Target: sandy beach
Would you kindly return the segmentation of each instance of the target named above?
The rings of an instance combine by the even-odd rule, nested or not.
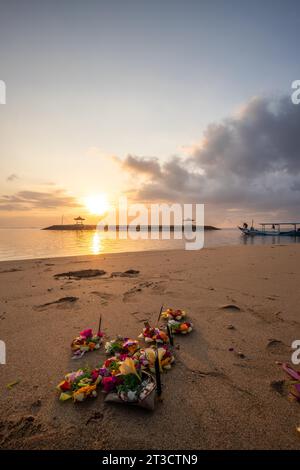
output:
[[[300,405],[289,401],[281,385],[286,376],[275,361],[291,361],[291,341],[300,338],[299,304],[300,252],[297,245],[207,248],[198,252],[176,251],[147,252],[38,260],[5,262],[0,263],[0,339],[6,342],[8,364],[0,366],[0,447],[4,449],[287,449],[299,449],[300,435],[296,430],[300,423]],[[99,314],[102,313],[104,331],[109,339],[119,334],[136,338],[141,331],[145,320],[154,325],[162,302],[166,307],[185,308],[194,324],[194,330],[189,336],[176,338],[176,366],[163,375],[163,399],[152,413],[130,407],[106,404],[101,390],[96,399],[77,404],[59,402],[56,387],[66,373],[88,363],[94,366],[103,362],[105,355],[103,348],[76,361],[71,359],[70,342],[84,328],[97,328]],[[61,273],[99,268],[107,274],[86,280],[54,276]],[[129,269],[139,270],[139,274],[132,277],[115,275]],[[6,384],[17,382],[10,390]]]

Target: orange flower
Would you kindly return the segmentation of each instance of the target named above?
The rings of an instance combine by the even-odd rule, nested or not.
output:
[[[167,334],[163,333],[165,332],[160,331],[160,335],[161,339],[165,342],[168,342],[168,338]]]
[[[73,394],[73,397],[74,401],[82,401],[93,392],[96,390],[96,385],[90,385],[82,387]]]

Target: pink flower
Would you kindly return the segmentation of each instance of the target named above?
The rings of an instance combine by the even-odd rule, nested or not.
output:
[[[83,330],[80,334],[80,336],[84,337],[85,338],[89,338],[93,336],[92,331],[92,329],[87,329]]]
[[[111,376],[112,377],[105,377],[102,379],[102,383],[104,391],[107,393],[108,393],[114,389],[116,384],[117,379],[116,378]]]
[[[123,361],[128,357],[128,354],[124,353],[122,354],[120,354],[119,357],[120,360]]]

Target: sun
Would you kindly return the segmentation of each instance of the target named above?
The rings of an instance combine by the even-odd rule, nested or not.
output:
[[[86,207],[90,213],[90,214],[99,216],[104,214],[108,211],[110,207],[107,196],[106,194],[99,194],[97,195],[92,195],[85,198],[85,203]]]

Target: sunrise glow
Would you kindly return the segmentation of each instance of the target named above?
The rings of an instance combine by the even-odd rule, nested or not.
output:
[[[100,194],[96,195],[92,195],[85,198],[85,205],[90,214],[95,215],[102,215],[106,213],[109,209],[110,207],[107,196],[106,194]]]

